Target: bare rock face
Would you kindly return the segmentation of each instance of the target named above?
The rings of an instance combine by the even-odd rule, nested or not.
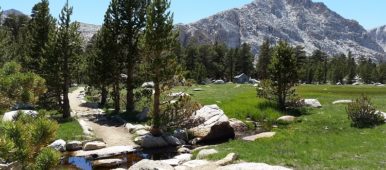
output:
[[[366,56],[374,59],[383,57],[384,51],[380,45],[371,38],[366,30],[356,21],[346,19],[328,8],[324,4],[319,2],[315,3],[310,0],[256,0],[251,3],[239,8],[228,10],[198,21],[198,22],[186,25],[176,25],[180,32],[180,41],[183,45],[187,45],[193,38],[199,43],[204,44],[218,42],[222,42],[232,48],[239,47],[243,42],[251,45],[253,53],[257,54],[260,46],[266,38],[270,39],[273,44],[281,40],[286,40],[293,45],[300,45],[304,46],[307,53],[311,53],[315,50],[319,49],[331,55],[342,53],[353,52],[354,57]]]
[[[82,23],[80,21],[79,25],[79,29],[78,30],[83,39],[85,43],[89,42],[96,33],[100,30],[101,26],[97,25]]]
[[[220,108],[216,105],[208,105],[210,106],[205,106],[199,110],[193,115],[193,119],[197,120],[201,120],[204,122],[203,123],[193,128],[189,129],[189,130],[196,138],[200,138],[199,142],[208,142],[224,140],[234,138],[235,134],[233,129],[230,125],[229,119],[228,118]]]
[[[386,25],[384,26],[383,26],[373,29],[369,31],[369,36],[381,46],[384,50],[385,52],[386,50]]]

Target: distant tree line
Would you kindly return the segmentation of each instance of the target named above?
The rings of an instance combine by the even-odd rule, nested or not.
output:
[[[315,50],[311,55],[307,55],[303,47],[297,46],[295,49],[295,53],[297,57],[297,61],[299,66],[298,73],[298,78],[300,83],[313,84],[324,84],[328,83],[337,84],[352,84],[358,81],[368,84],[375,83],[386,83],[386,63],[377,63],[370,59],[364,57],[360,57],[359,60],[355,60],[355,59],[350,51],[346,54],[342,54],[331,56],[320,50]],[[256,69],[257,75],[259,79],[265,79],[269,77],[268,68],[269,62],[270,64],[272,50],[274,46],[267,39],[260,48],[260,53]]]

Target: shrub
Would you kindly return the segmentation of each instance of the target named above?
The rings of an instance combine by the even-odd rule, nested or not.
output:
[[[169,132],[179,128],[189,128],[194,126],[200,123],[201,122],[192,122],[191,117],[193,113],[199,109],[200,109],[200,105],[197,103],[191,100],[191,97],[187,95],[179,96],[177,100],[172,100],[168,102],[161,106],[162,114],[160,115],[161,129]]]
[[[44,148],[37,157],[36,159],[35,168],[33,169],[40,170],[47,170],[54,169],[60,160],[60,156],[61,156],[59,152],[51,148]]]
[[[346,110],[348,115],[348,117],[352,122],[352,126],[360,128],[363,128],[370,127],[384,123],[384,118],[380,112],[376,111],[371,102],[371,99],[364,95],[357,99],[352,103],[347,106]]]
[[[45,150],[47,145],[55,139],[56,132],[58,128],[58,124],[51,120],[46,117],[46,113],[43,111],[39,116],[33,117],[28,115],[20,114],[15,122],[10,122],[2,123],[0,127],[0,157],[4,158],[7,162],[11,162],[18,161],[21,165],[27,169],[34,169],[35,165],[37,162],[37,158],[42,159],[44,158],[39,158],[40,153]],[[39,167],[44,167],[41,161]],[[52,167],[53,164],[46,166]],[[45,151],[46,153],[47,155],[49,151]]]

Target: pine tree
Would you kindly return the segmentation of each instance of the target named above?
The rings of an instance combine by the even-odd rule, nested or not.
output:
[[[122,31],[119,37],[119,44],[122,48],[122,54],[125,61],[127,78],[126,81],[127,98],[126,105],[126,112],[134,111],[134,92],[133,94],[134,86],[134,77],[135,67],[139,60],[139,45],[138,45],[140,34],[145,26],[146,22],[145,18],[146,10],[149,4],[149,0],[119,0],[118,3],[118,18],[114,18],[119,20],[121,29],[120,30]]]
[[[351,51],[348,52],[347,65],[347,69],[348,73],[347,78],[347,84],[351,84],[354,83],[354,80],[357,74],[356,72],[357,68],[357,65],[354,58],[353,57]]]
[[[57,35],[56,48],[55,54],[59,57],[58,61],[59,61],[61,81],[63,101],[62,106],[63,118],[68,118],[71,116],[70,111],[70,107],[68,95],[69,91],[69,87],[71,83],[71,70],[73,66],[74,62],[73,62],[76,57],[80,54],[82,49],[81,45],[82,39],[81,41],[80,35],[78,31],[79,25],[78,23],[71,23],[71,17],[73,10],[73,8],[69,6],[68,1],[67,1],[61,12],[61,14],[59,17],[59,26]]]
[[[122,33],[120,10],[119,1],[117,0],[112,0],[106,12],[103,26],[104,30],[102,32],[103,42],[104,46],[103,49],[106,53],[106,57],[108,57],[110,62],[113,67],[110,70],[112,82],[113,90],[112,96],[113,100],[114,109],[116,113],[120,113],[120,103],[121,99],[120,94],[121,89],[120,84],[121,75],[124,66],[123,63],[125,63],[125,58],[123,58],[121,48],[125,48],[120,46],[120,37]]]
[[[260,47],[260,51],[258,60],[257,67],[256,65],[257,72],[259,79],[265,79],[269,78],[268,67],[269,63],[270,65],[271,55],[271,50],[270,43],[269,39],[266,38],[263,43]]]
[[[49,4],[48,0],[42,0],[38,3],[32,8],[31,20],[28,25],[29,43],[28,58],[24,63],[29,69],[37,73],[42,74],[47,74],[44,71],[43,65],[50,65],[50,63],[45,63],[50,54],[48,52],[52,45],[53,41],[53,37],[55,33],[55,20],[50,13]]]
[[[287,42],[280,41],[277,46],[273,48],[271,62],[269,66],[269,71],[272,89],[273,89],[273,93],[276,97],[277,103],[281,110],[285,110],[288,98],[294,95],[294,91],[293,87],[297,84],[298,80],[298,74],[297,76],[298,66],[298,62],[296,56],[295,49],[291,47]]]
[[[254,57],[252,53],[251,52],[251,48],[248,44],[244,43],[243,43],[240,48],[239,54],[236,65],[236,69],[238,73],[243,73],[250,76],[251,75],[254,68],[253,67],[253,63]]]
[[[147,10],[146,19],[147,19],[145,32],[144,33],[144,46],[145,52],[144,61],[146,64],[149,75],[152,79],[154,83],[154,87],[153,108],[152,133],[156,135],[160,134],[160,113],[161,115],[160,106],[160,97],[163,89],[167,86],[167,82],[171,81],[177,73],[177,64],[174,55],[171,53],[176,42],[177,38],[177,34],[174,33],[173,28],[173,16],[169,10],[170,4],[169,0],[152,0]]]

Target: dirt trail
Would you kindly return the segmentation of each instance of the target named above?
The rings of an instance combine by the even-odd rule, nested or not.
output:
[[[84,98],[84,87],[79,87],[78,89],[69,94],[70,105],[72,110],[72,116],[84,122],[85,126],[90,127],[91,131],[97,138],[101,138],[105,141],[108,146],[127,146],[127,145],[131,146],[135,145],[132,139],[132,136],[124,126],[124,124],[117,120],[111,118],[107,118],[101,110],[97,108],[95,104],[86,103],[83,98]]]

